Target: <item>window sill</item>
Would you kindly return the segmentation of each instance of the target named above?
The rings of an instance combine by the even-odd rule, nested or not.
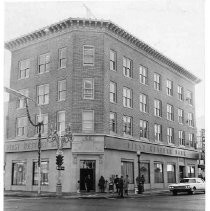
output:
[[[123,105],[124,109],[125,108],[133,109],[133,107],[128,107]]]
[[[130,77],[123,74],[123,76],[129,79],[133,79],[133,77]]]
[[[148,86],[150,85],[139,82],[141,86],[142,85],[149,87]]]
[[[22,80],[27,79],[30,77],[27,77],[23,78],[18,78],[18,80]]]
[[[65,67],[60,67],[56,70],[60,71],[61,70],[65,70],[67,68]]]
[[[56,102],[62,102],[67,100],[65,99],[63,100],[59,100]]]
[[[113,102],[111,101],[109,102],[116,105],[117,103],[118,102]]]
[[[84,98],[83,96],[83,100],[96,100],[93,98]]]
[[[111,71],[117,72],[117,70],[108,69]]]

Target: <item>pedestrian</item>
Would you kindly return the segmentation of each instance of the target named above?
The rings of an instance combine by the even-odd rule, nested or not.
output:
[[[127,195],[128,197],[128,193],[129,181],[128,175],[126,175],[126,177],[124,181],[124,187],[125,195]]]
[[[142,192],[144,192],[144,186],[145,180],[144,175],[141,175],[140,182],[142,186]]]
[[[119,179],[117,174],[114,180],[114,182],[116,189],[117,194],[119,191]]]
[[[80,193],[80,181],[78,179],[77,185],[76,189],[77,187],[77,193]]]
[[[105,184],[105,180],[103,176],[101,176],[99,180],[99,184],[98,185],[102,193],[104,193]]]
[[[119,181],[118,185],[119,189],[119,193],[118,193],[121,198],[125,197],[123,195],[123,188],[124,184],[123,177],[122,175],[120,179],[119,177]]]
[[[90,192],[90,189],[91,179],[89,174],[85,179],[85,183],[86,191],[89,192]]]

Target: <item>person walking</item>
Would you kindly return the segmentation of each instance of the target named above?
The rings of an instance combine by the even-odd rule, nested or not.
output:
[[[120,179],[119,177],[119,184],[118,182],[119,191],[119,195],[122,199],[124,197],[123,194],[123,190],[124,184],[123,177],[122,175]]]
[[[130,182],[127,174],[126,177],[124,181],[124,187],[125,195],[129,196],[128,195],[128,191],[129,183]]]
[[[116,189],[116,193],[120,192],[119,191],[119,179],[117,174],[114,180],[114,182]]]
[[[85,179],[85,183],[86,191],[89,192],[90,192],[91,179],[89,174]]]
[[[98,184],[100,189],[103,194],[104,192],[105,184],[105,180],[103,176],[101,176],[99,180],[99,184]]]

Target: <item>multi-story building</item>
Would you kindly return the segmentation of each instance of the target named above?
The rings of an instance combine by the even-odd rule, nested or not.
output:
[[[5,43],[5,48],[10,50],[12,55],[11,68],[11,88],[19,91],[36,100],[41,107],[43,115],[41,166],[42,190],[54,192],[56,188],[56,146],[46,140],[50,126],[55,127],[62,133],[69,122],[75,139],[64,146],[64,162],[65,170],[62,174],[63,192],[76,191],[76,183],[80,179],[80,189],[84,190],[84,179],[89,173],[92,183],[92,190],[97,191],[99,178],[102,174],[108,181],[113,175],[128,175],[130,180],[129,189],[134,189],[138,175],[137,150],[141,150],[140,165],[140,172],[145,176],[145,189],[156,188],[166,188],[169,183],[179,181],[180,177],[186,177],[197,176],[197,167],[198,151],[194,148],[196,135],[194,86],[200,81],[197,77],[110,21],[82,19],[74,19],[70,18]],[[30,191],[37,190],[37,130],[29,124],[23,99],[17,99],[16,96],[10,95],[9,107],[8,136],[5,145],[6,158],[5,177],[5,189],[10,190],[25,190]],[[38,120],[38,110],[34,103],[29,101],[29,107],[33,122]]]

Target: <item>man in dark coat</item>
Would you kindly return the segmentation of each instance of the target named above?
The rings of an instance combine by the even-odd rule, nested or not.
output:
[[[99,180],[99,184],[98,184],[101,191],[102,192],[104,192],[105,184],[105,180],[103,176],[101,176]]]
[[[122,175],[120,179],[119,177],[119,181],[118,185],[119,189],[119,193],[120,197],[124,198],[123,197],[123,188],[124,184],[123,177]]]
[[[119,184],[119,179],[117,174],[115,180],[114,178],[114,182],[116,189],[117,194],[119,191],[119,186],[118,188]]]

